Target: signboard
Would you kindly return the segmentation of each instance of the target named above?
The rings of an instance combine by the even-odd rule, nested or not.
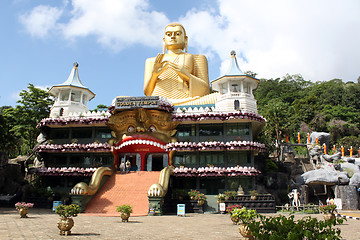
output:
[[[177,216],[185,216],[185,204],[177,204]]]
[[[122,109],[141,108],[158,108],[159,106],[159,96],[149,96],[147,97],[117,97],[115,103],[115,109]]]
[[[62,203],[62,201],[53,201],[53,209],[52,207],[53,211],[55,211],[55,207],[57,207],[61,205]]]
[[[226,210],[226,204],[224,203],[219,203],[219,209],[221,212],[225,212]]]

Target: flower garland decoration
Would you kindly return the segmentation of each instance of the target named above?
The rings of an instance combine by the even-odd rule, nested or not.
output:
[[[37,146],[36,150],[39,152],[89,152],[110,152],[111,147],[110,144],[106,143],[94,143],[84,144],[73,143],[69,144],[42,144]]]
[[[241,176],[256,176],[260,174],[261,174],[261,172],[253,167],[241,166],[237,166],[235,167],[201,167],[197,168],[177,167],[174,170],[174,176],[177,177],[219,177],[226,176],[230,177]]]
[[[92,174],[98,169],[96,168],[89,168],[69,167],[70,168],[64,167],[59,168],[51,167],[45,168],[47,167],[43,168],[36,168],[35,170],[37,174],[37,175],[42,176],[92,176]]]
[[[217,141],[213,141],[211,142],[198,142],[200,143],[192,142],[180,142],[170,143],[166,145],[166,150],[169,151],[175,150],[178,151],[184,151],[217,150],[254,150],[262,152],[266,150],[265,145],[257,142],[249,141],[235,141],[225,142],[227,143]]]

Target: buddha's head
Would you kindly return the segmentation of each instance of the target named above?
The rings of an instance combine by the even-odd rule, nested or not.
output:
[[[182,50],[185,48],[187,48],[188,38],[186,35],[186,32],[183,26],[179,23],[169,23],[165,28],[165,34],[163,39],[164,47],[169,50],[181,49]]]

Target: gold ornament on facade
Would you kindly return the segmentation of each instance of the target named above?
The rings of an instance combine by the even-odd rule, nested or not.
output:
[[[121,142],[124,137],[128,136],[141,134],[151,136],[164,142],[167,143],[176,141],[176,138],[172,137],[176,134],[176,128],[179,123],[180,122],[172,121],[171,117],[171,113],[159,110],[153,109],[148,109],[138,108],[136,109],[126,110],[116,113],[110,117],[107,124],[113,132],[114,140],[113,138],[110,142],[111,145]]]

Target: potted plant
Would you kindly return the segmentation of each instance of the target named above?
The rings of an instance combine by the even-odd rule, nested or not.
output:
[[[71,229],[74,225],[74,222],[72,218],[77,216],[79,214],[80,210],[80,209],[79,205],[75,204],[70,204],[72,205],[62,205],[55,207],[55,213],[56,213],[60,216],[60,220],[58,222],[58,227],[60,231],[60,235],[64,235],[66,236],[71,234]]]
[[[25,218],[27,217],[28,209],[33,207],[34,205],[33,203],[19,202],[18,201],[15,205],[15,206],[19,213],[21,218]]]
[[[200,193],[195,196],[195,200],[199,201],[198,202],[198,205],[203,205],[205,202],[207,198],[206,198],[205,194],[201,193]]]
[[[188,193],[189,196],[191,200],[196,200],[196,196],[201,193],[197,190],[190,190]]]
[[[336,217],[334,213],[335,210],[337,206],[334,204],[327,204],[329,205],[325,205],[319,206],[319,211],[323,213],[324,220],[326,220],[335,219]]]
[[[225,194],[221,193],[215,196],[217,198],[217,202],[218,204],[224,202],[225,200]]]
[[[132,206],[128,205],[129,204],[125,204],[120,206],[115,206],[117,207],[116,211],[121,213],[122,222],[128,222],[129,217],[133,210],[132,211]]]
[[[251,196],[251,200],[256,200],[258,195],[259,195],[256,190],[253,190],[249,192]]]
[[[236,208],[231,211],[231,216],[234,218],[238,218],[238,221],[240,225],[239,228],[239,233],[244,237],[251,239],[253,239],[253,236],[251,235],[251,231],[248,226],[249,223],[255,220],[258,216],[258,215],[256,211],[257,210],[247,209],[245,207],[241,208]]]
[[[236,191],[225,191],[224,194],[225,196],[225,200],[232,200],[236,195],[237,197],[237,195]]]

